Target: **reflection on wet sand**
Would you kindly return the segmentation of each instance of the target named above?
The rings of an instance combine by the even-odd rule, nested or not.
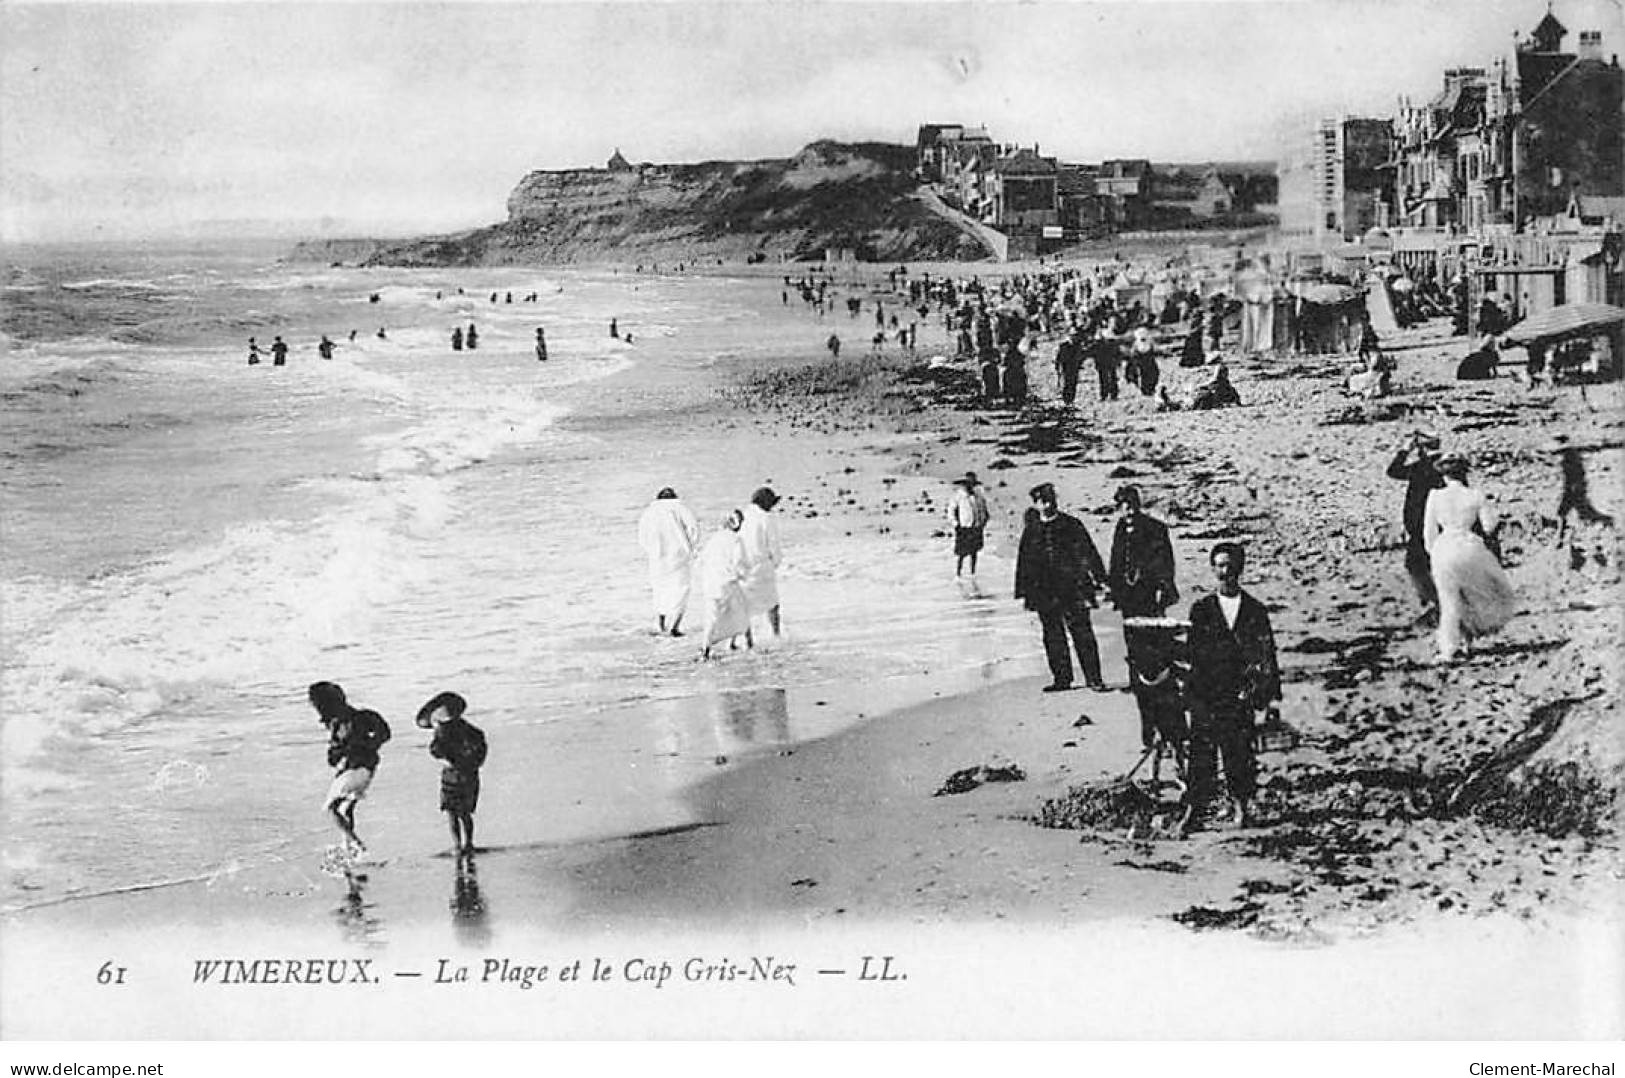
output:
[[[787,691],[781,687],[721,690],[710,694],[652,702],[647,712],[654,724],[653,742],[656,760],[673,788],[695,778],[694,764],[726,763],[754,748],[786,744],[792,741]]]
[[[488,912],[478,880],[476,864],[472,858],[458,858],[456,864],[453,894],[449,905],[455,937],[459,943],[470,948],[483,948],[491,943],[493,935],[488,919]]]
[[[374,912],[376,905],[365,900],[365,888],[368,882],[367,874],[352,870],[344,870],[346,893],[340,904],[333,912],[344,940],[349,943],[378,945],[384,942],[382,922]]]
[[[717,754],[724,757],[745,752],[754,747],[783,744],[791,741],[786,690],[781,687],[722,691],[714,699]]]

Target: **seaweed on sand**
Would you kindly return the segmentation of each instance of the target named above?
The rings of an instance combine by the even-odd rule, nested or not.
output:
[[[1160,806],[1146,790],[1125,778],[1073,786],[1062,795],[1045,801],[1035,819],[1040,826],[1059,829],[1123,829],[1133,826]]]
[[[1000,766],[978,765],[957,771],[950,775],[932,796],[945,796],[967,792],[986,783],[1024,781],[1026,777],[1024,770],[1014,763]]]

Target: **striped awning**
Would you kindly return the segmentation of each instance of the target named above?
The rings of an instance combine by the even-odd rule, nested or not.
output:
[[[1602,331],[1625,321],[1625,308],[1605,304],[1581,303],[1560,306],[1529,316],[1510,328],[1505,335],[1506,342],[1513,345],[1548,341]]]

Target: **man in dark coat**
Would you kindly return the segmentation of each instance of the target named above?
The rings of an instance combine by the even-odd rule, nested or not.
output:
[[[1110,335],[1107,326],[1097,328],[1095,339],[1088,345],[1088,351],[1096,370],[1101,401],[1116,400],[1119,395],[1118,370],[1121,356],[1119,341]]]
[[[1083,360],[1083,337],[1081,327],[1074,326],[1058,346],[1054,362],[1061,400],[1069,406],[1075,402],[1080,371]]]
[[[1216,791],[1218,767],[1221,758],[1229,794],[1228,821],[1244,826],[1250,822],[1248,807],[1256,787],[1256,764],[1252,740],[1256,712],[1266,711],[1272,719],[1279,713],[1275,702],[1281,698],[1280,677],[1272,628],[1265,605],[1239,587],[1246,555],[1239,543],[1218,543],[1209,555],[1218,583],[1218,593],[1198,600],[1190,609],[1189,650],[1191,664],[1186,695],[1190,718],[1189,772],[1190,826],[1199,827]]]
[[[1114,533],[1107,578],[1113,600],[1123,615],[1129,617],[1161,616],[1180,597],[1175,582],[1175,564],[1169,533],[1165,524],[1143,512],[1142,497],[1137,487],[1125,484],[1116,491],[1114,500],[1120,514]]]
[[[1175,561],[1168,529],[1165,524],[1142,512],[1142,498],[1137,487],[1125,484],[1116,491],[1114,500],[1120,512],[1110,551],[1107,583],[1113,601],[1124,618],[1160,617],[1180,598],[1175,582]],[[1137,659],[1141,634],[1125,630],[1125,647],[1131,675],[1140,665]]]
[[[1437,438],[1420,431],[1413,431],[1401,445],[1387,468],[1387,477],[1407,483],[1402,517],[1406,540],[1405,566],[1422,609],[1420,620],[1426,622],[1437,617],[1438,598],[1431,572],[1430,558],[1425,544],[1423,526],[1427,500],[1431,492],[1445,484],[1436,467],[1440,445]]]
[[[1054,485],[1045,482],[1031,489],[1032,508],[1028,510],[1018,553],[1014,594],[1039,616],[1045,650],[1053,679],[1044,692],[1066,691],[1072,687],[1073,671],[1068,644],[1068,634],[1089,687],[1097,691],[1107,691],[1101,676],[1100,660],[1089,611],[1106,573],[1098,552],[1081,520],[1059,512]]]
[[[1025,358],[1014,339],[1005,341],[1000,362],[1000,382],[1003,399],[1008,406],[1018,408],[1024,406],[1028,393]]]

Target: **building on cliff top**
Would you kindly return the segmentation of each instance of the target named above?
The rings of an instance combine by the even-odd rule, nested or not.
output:
[[[956,181],[956,165],[963,166],[968,160],[978,165],[990,164],[997,151],[992,139],[985,128],[973,128],[960,124],[924,124],[919,127],[917,138],[917,167],[922,178],[927,182],[954,186]]]
[[[989,199],[992,225],[1003,230],[1033,230],[1060,224],[1058,196],[1058,165],[1055,159],[1041,156],[1036,145],[1030,149],[1012,147],[1009,152],[996,160],[990,174]]]
[[[633,170],[632,167],[623,156],[618,146],[607,163],[607,170],[611,172],[629,172]]]

